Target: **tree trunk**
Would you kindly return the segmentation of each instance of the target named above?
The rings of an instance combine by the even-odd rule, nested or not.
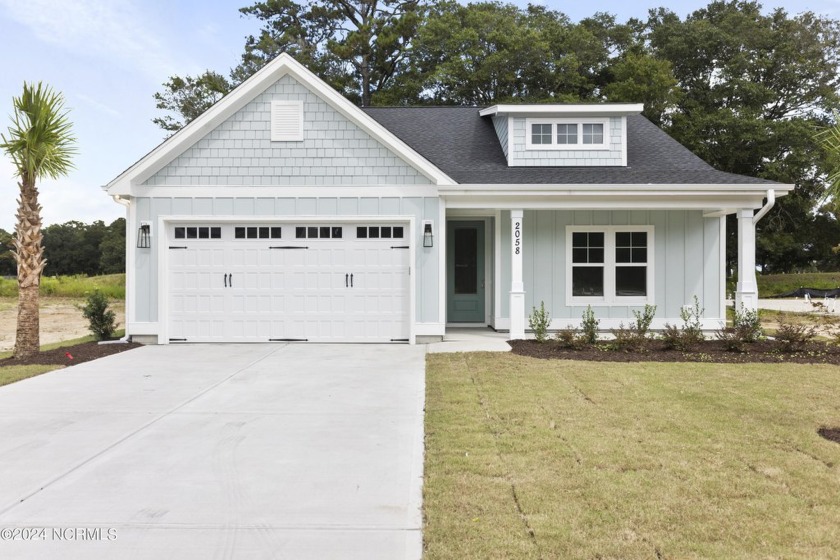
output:
[[[16,358],[27,358],[39,353],[39,293],[40,277],[46,263],[43,254],[40,212],[41,208],[38,202],[38,193],[33,177],[23,177],[20,185],[20,196],[18,202],[16,233],[14,244],[15,248],[14,252],[18,270],[19,301],[16,338],[14,354]]]

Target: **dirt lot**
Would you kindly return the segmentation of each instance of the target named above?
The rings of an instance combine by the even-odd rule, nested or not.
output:
[[[87,322],[83,317],[79,306],[83,304],[83,300],[79,299],[49,298],[42,298],[41,303],[40,334],[41,344],[47,344],[82,337],[90,334],[87,327]],[[0,298],[0,351],[11,350],[14,345],[17,314],[17,298]],[[118,327],[122,328],[124,324],[124,303],[111,303],[112,309],[116,312]]]

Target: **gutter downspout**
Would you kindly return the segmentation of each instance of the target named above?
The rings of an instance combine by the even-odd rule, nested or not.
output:
[[[131,201],[124,199],[119,195],[111,195],[113,200],[126,208],[126,227],[128,227],[128,214]],[[100,341],[99,344],[124,344],[129,342],[129,335],[125,334],[123,337],[117,340],[107,341]],[[128,250],[128,231],[126,231],[126,258],[129,259]],[[128,317],[128,305],[129,301],[126,297],[125,308],[125,312],[126,320]]]
[[[774,206],[775,202],[775,189],[768,189],[766,193],[767,202],[758,212],[753,218],[753,225],[757,224]]]

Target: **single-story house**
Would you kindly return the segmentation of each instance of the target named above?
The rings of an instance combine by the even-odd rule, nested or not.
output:
[[[525,337],[528,313],[543,301],[556,328],[579,324],[582,311],[591,305],[603,329],[616,327],[647,303],[657,307],[654,328],[680,321],[680,310],[697,298],[705,309],[704,328],[718,328],[725,319],[725,216],[738,215],[739,255],[737,301],[747,308],[756,308],[755,223],[792,186],[716,171],[643,117],[641,104],[585,104],[497,105],[489,107],[357,107],[289,56],[282,54],[103,188],[127,209],[127,336],[146,343],[196,342],[321,341],[363,342],[440,340],[451,326],[483,326],[509,332],[512,339]]]

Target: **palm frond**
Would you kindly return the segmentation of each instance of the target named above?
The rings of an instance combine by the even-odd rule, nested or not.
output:
[[[45,176],[56,178],[67,173],[73,168],[72,157],[76,154],[75,139],[72,133],[72,125],[64,108],[63,96],[40,82],[36,85],[24,83],[22,96],[13,98],[14,113],[12,117],[13,124],[8,129],[8,137],[1,133],[2,142],[0,146],[11,158],[20,176],[32,181]]]

